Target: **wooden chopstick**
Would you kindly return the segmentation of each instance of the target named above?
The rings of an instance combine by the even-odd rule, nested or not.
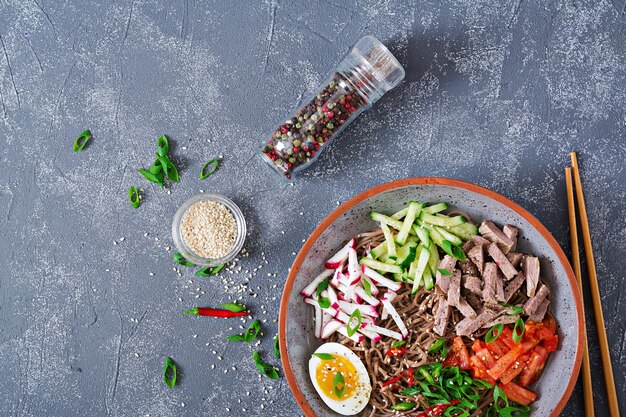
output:
[[[572,171],[570,167],[565,168],[565,173],[568,207],[571,246],[572,254],[572,263],[575,275],[578,283],[584,311],[584,303],[579,252],[574,193],[572,181]],[[583,359],[582,368],[583,386],[585,413],[587,417],[595,417],[593,399],[593,395],[590,364],[589,359],[589,355],[586,332],[583,342]]]
[[[598,336],[605,383],[611,417],[619,417],[620,413],[617,398],[612,366],[601,302],[594,257],[589,227],[587,214],[581,182],[576,153],[571,151],[570,155],[572,163],[577,200],[584,245],[590,287]]]

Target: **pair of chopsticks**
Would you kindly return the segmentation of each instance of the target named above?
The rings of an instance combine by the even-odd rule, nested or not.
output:
[[[574,198],[574,187],[572,183],[572,172],[573,177],[583,238],[584,249],[587,262],[587,268],[595,319],[598,335],[605,383],[611,417],[620,417],[616,391],[602,308],[589,227],[587,214],[581,182],[576,153],[570,152],[572,167],[566,167],[566,181],[573,268],[578,282],[581,298],[583,297],[581,271],[579,252],[576,213]],[[587,341],[585,336],[582,369],[584,398],[586,417],[594,416],[592,385]]]

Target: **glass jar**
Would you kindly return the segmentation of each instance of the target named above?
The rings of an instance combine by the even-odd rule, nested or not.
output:
[[[263,142],[259,148],[259,156],[286,180],[291,182],[298,172],[311,165],[331,140],[335,137],[362,112],[368,108],[384,94],[399,84],[405,76],[405,71],[398,61],[382,43],[372,36],[366,36],[359,41],[312,97],[288,119],[275,130],[269,140]]]

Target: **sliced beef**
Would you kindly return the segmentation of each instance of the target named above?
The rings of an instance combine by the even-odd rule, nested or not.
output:
[[[537,257],[529,256],[525,256],[522,262],[522,270],[526,276],[527,288],[527,297],[534,297],[539,281],[540,267],[539,259]]]
[[[467,317],[460,321],[455,327],[455,331],[458,336],[469,336],[475,332],[487,323],[493,320],[497,315],[492,309],[485,308],[474,318]]]
[[[502,279],[498,275],[498,268],[495,263],[489,262],[485,264],[483,277],[484,281],[483,291],[482,293],[485,303],[492,304],[496,304],[499,302],[505,302],[504,287]]]
[[[474,245],[479,246],[487,246],[492,242],[487,239],[479,235],[473,235],[470,241],[474,243]]]
[[[506,223],[503,227],[503,232],[509,239],[513,241],[513,245],[510,249],[511,251],[515,251],[517,247],[517,243],[518,239],[519,229],[511,225],[507,224]]]
[[[483,308],[483,304],[482,297],[478,295],[468,292],[467,291],[465,295],[464,293],[464,297],[468,303],[475,311],[479,310]]]
[[[435,292],[442,295],[447,294],[450,280],[450,276],[443,275],[437,270],[436,277],[436,285]],[[449,255],[445,255],[440,261],[438,265],[438,269],[444,269],[452,272],[456,265],[457,260]]]
[[[508,303],[512,297],[521,287],[527,278],[523,272],[519,272],[513,280],[509,281],[505,289],[505,301]]]
[[[483,245],[476,245],[467,252],[467,256],[476,267],[479,273],[483,274],[484,264],[485,261],[484,256]]]
[[[529,298],[527,302],[523,306],[525,313],[530,316],[536,314],[542,302],[546,299],[549,294],[549,290],[547,286],[541,283],[539,289],[533,297]]]
[[[479,277],[470,275],[465,275],[467,276],[463,276],[463,287],[470,292],[477,295],[482,295],[482,281]]]
[[[450,308],[448,303],[446,299],[442,297],[437,305],[434,318],[434,324],[433,331],[440,336],[444,336],[446,332],[447,327],[450,313]]]
[[[484,220],[479,229],[481,235],[492,242],[497,244],[500,248],[504,254],[508,253],[515,243],[508,237],[492,222],[488,220]]]
[[[508,281],[512,279],[519,273],[511,263],[507,257],[496,243],[492,243],[488,248],[488,253],[493,259],[496,263]]]
[[[545,298],[537,308],[534,313],[530,315],[529,320],[536,322],[541,322],[544,318],[551,300],[547,299],[549,298]]]
[[[459,301],[455,307],[457,308],[464,317],[473,318],[475,318],[477,315],[474,309],[463,297],[460,297]]]
[[[470,260],[468,259],[467,261],[463,262],[459,262],[459,267],[463,275],[479,275],[479,273],[478,269],[474,263]]]
[[[471,248],[475,246],[474,242],[470,240],[469,240],[465,242],[464,242],[461,247],[464,252],[464,253],[468,254],[467,253]]]
[[[484,328],[489,328],[497,324],[511,324],[516,322],[520,317],[519,315],[510,315],[502,314],[491,321],[482,326]]]
[[[511,264],[516,268],[518,268],[521,262],[524,255],[524,254],[517,252],[510,252],[506,255]]]
[[[461,272],[457,269],[455,269],[450,277],[450,279],[447,296],[448,302],[451,306],[458,306],[461,294]]]

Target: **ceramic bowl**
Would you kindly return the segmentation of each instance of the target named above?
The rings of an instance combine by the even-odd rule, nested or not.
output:
[[[392,213],[401,209],[411,200],[431,203],[445,201],[453,208],[467,212],[476,223],[488,218],[500,226],[506,222],[520,228],[519,251],[536,254],[541,260],[542,277],[551,289],[551,310],[559,325],[560,347],[551,356],[541,377],[532,387],[540,396],[532,406],[532,417],[559,416],[572,392],[580,368],[584,330],[584,320],[580,297],[574,275],[566,256],[554,238],[538,220],[520,206],[499,194],[479,186],[461,181],[439,178],[411,178],[387,183],[370,189],[356,196],[333,211],[313,232],[296,257],[286,282],[281,302],[279,324],[281,356],[285,374],[295,399],[307,417],[340,416],[328,408],[319,397],[310,381],[308,370],[309,358],[321,342],[314,337],[313,309],[304,303],[299,293],[323,268],[324,262],[348,239],[359,233],[374,229],[378,225],[368,217],[371,210]]]

